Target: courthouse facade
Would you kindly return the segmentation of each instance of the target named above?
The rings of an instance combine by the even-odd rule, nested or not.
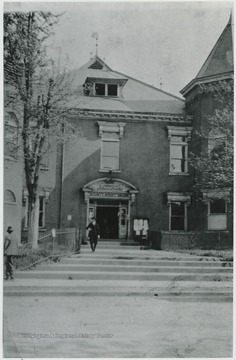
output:
[[[152,241],[154,247],[162,249],[184,247],[199,245],[199,234],[207,234],[204,241],[209,242],[206,246],[211,247],[219,240],[229,247],[232,242],[232,188],[203,190],[202,196],[205,200],[199,211],[194,194],[194,185],[193,170],[189,164],[189,155],[195,130],[208,114],[213,114],[215,110],[211,94],[200,91],[202,84],[232,79],[233,73],[232,40],[230,21],[199,73],[181,92],[186,100],[179,98],[112,69],[97,55],[90,59],[83,67],[70,73],[70,86],[75,95],[66,105],[67,119],[81,133],[76,142],[74,137],[54,149],[41,171],[39,195],[40,195],[40,217],[39,222],[40,232],[54,228],[78,227],[82,229],[83,237],[86,237],[86,227],[92,216],[96,216],[101,229],[101,238],[119,240],[124,243],[131,239],[148,238]],[[21,180],[14,179],[10,173],[14,167],[8,167],[9,162],[17,167],[20,161],[8,156],[5,162],[5,196],[5,214],[6,226],[12,215],[22,232],[22,238],[27,232],[27,191],[24,185],[23,172],[17,170]],[[12,123],[15,115],[8,115],[8,121]],[[9,207],[15,211],[14,216],[9,212]],[[12,183],[8,182],[8,177],[13,178]],[[210,201],[215,203],[215,207],[210,205]]]

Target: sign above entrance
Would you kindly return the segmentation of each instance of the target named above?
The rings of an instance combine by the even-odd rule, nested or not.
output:
[[[123,191],[123,184],[119,183],[114,183],[110,184],[104,183],[100,183],[97,188],[100,190],[100,189],[103,190],[119,190]]]
[[[100,181],[93,184],[91,184],[90,188],[94,191],[105,191],[126,192],[130,190],[130,187],[126,185],[123,183],[119,182],[116,180],[112,183],[107,183],[104,181]]]
[[[107,178],[101,178],[103,179],[98,179],[91,182],[84,186],[83,189],[85,196],[85,203],[91,198],[102,199],[106,198],[109,199],[126,199],[131,201],[131,204],[135,199],[135,194],[138,193],[138,189],[130,183],[120,179],[115,178],[113,183],[107,183]]]
[[[91,198],[105,198],[103,197],[110,198],[120,198],[125,199],[123,198],[129,199],[129,197],[128,193],[124,193],[110,192],[91,192],[90,195]]]

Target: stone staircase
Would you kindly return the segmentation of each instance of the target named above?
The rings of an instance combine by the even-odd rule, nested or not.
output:
[[[196,300],[232,301],[233,295],[233,263],[229,261],[224,262],[212,257],[203,257],[172,252],[149,250],[141,250],[140,246],[128,245],[123,246],[118,242],[100,241],[95,252],[91,252],[89,244],[82,246],[80,254],[63,257],[57,262],[43,263],[32,270],[17,271],[15,275],[15,281],[4,281],[4,295],[35,295],[52,296],[56,295],[127,296],[157,296],[164,299],[168,298]]]

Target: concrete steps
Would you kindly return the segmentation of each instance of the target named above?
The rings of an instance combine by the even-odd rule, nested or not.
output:
[[[183,281],[179,280],[173,281],[134,281],[125,280],[127,281],[99,280],[63,280],[49,279],[45,280],[35,279],[18,279],[5,284],[4,291],[4,296],[117,296],[134,296],[157,297],[161,299],[173,299],[178,301],[182,300],[193,301],[232,301],[233,297],[232,290],[232,285],[230,282],[194,281]]]
[[[201,267],[197,266],[177,266],[173,263],[168,266],[162,266],[162,264],[155,265],[149,266],[131,264],[127,265],[111,264],[110,265],[106,264],[102,265],[94,264],[85,265],[81,264],[56,264],[40,265],[40,271],[42,272],[46,271],[47,273],[54,272],[95,272],[100,273],[104,272],[108,273],[117,273],[121,272],[126,273],[126,272],[133,273],[141,272],[142,273],[177,273],[197,273],[195,274],[204,273],[206,274],[211,273],[232,274],[232,267],[227,267],[205,266]]]
[[[223,268],[231,268],[231,272],[233,267],[233,262],[213,261],[202,261],[191,259],[183,260],[185,259],[175,260],[169,260],[154,258],[150,258],[150,260],[139,258],[129,258],[125,259],[115,258],[116,257],[111,258],[99,257],[96,254],[96,257],[82,256],[78,258],[66,258],[62,259],[58,265],[66,266],[70,266],[74,265],[76,266],[80,265],[95,266],[109,266],[109,265],[122,267],[127,265],[141,267],[146,267],[144,266],[153,267],[151,266],[158,267],[201,267],[208,268],[206,267]]]
[[[121,281],[130,280],[143,280],[156,281],[171,281],[175,279],[186,281],[232,281],[232,274],[221,274],[213,272],[209,274],[204,272],[200,273],[189,273],[187,274],[178,272],[162,273],[154,273],[132,272],[133,273],[122,271],[118,272],[114,271],[108,273],[104,270],[105,271],[53,271],[47,272],[38,270],[32,271],[22,271],[17,274],[17,278],[22,278],[26,279],[30,278],[39,279],[44,279],[46,275],[47,279],[77,279],[75,280],[83,279],[85,280],[88,279],[96,280],[107,279],[115,281],[123,280]]]
[[[113,244],[106,242],[106,248],[101,248],[101,241],[95,252],[91,252],[89,246],[82,246],[81,253],[64,258],[58,258],[59,262],[54,263],[43,263],[32,270],[16,271],[15,280],[4,282],[4,295],[11,296],[40,295],[44,296],[55,295],[85,295],[98,296],[102,295],[113,296],[145,296],[174,297],[192,299],[203,299],[222,301],[232,301],[233,294],[232,290],[233,270],[233,263],[229,261],[223,262],[218,259],[168,252],[151,250],[143,251],[138,247],[122,247],[117,242]]]

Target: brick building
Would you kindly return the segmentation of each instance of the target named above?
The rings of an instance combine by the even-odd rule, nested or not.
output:
[[[188,156],[194,129],[198,127],[205,115],[214,111],[214,105],[208,93],[199,92],[202,83],[231,79],[233,74],[231,22],[229,23],[197,76],[181,92],[187,101],[113,70],[97,55],[79,69],[71,72],[70,86],[75,95],[66,105],[67,119],[83,134],[76,140],[68,141],[58,147],[50,154],[46,168],[42,169],[40,181],[40,213],[39,226],[41,232],[46,229],[76,227],[81,228],[86,237],[86,226],[92,216],[96,216],[101,229],[101,238],[112,239],[119,239],[123,242],[142,236],[151,239],[155,247],[162,249],[195,246],[199,246],[199,234],[206,233],[210,241],[203,246],[214,246],[215,241],[220,239],[230,246],[232,234],[232,216],[227,210],[230,206],[230,189],[223,189],[215,199],[225,202],[224,213],[211,214],[207,203],[203,205],[200,217],[193,198],[193,181],[192,170],[189,165]],[[20,219],[24,235],[27,228],[27,192],[22,181],[22,174],[18,173],[22,186],[5,185],[5,189],[17,195],[17,204],[23,203]],[[203,193],[208,200],[215,196],[214,191]],[[5,217],[10,216],[7,207],[6,202]],[[9,174],[5,171],[6,184]]]

